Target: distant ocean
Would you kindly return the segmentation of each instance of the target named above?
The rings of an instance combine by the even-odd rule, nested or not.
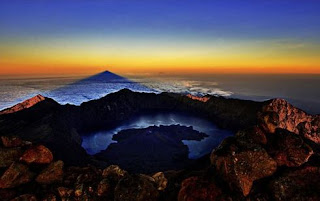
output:
[[[86,101],[99,98],[123,88],[128,88],[134,91],[151,92],[159,93],[164,91],[180,93],[190,93],[196,95],[210,94],[234,98],[247,99],[261,101],[273,98],[283,98],[298,107],[312,114],[320,114],[320,75],[230,75],[226,74],[212,75],[168,75],[164,74],[152,75],[125,75],[125,77],[108,72],[104,72],[93,76],[74,76],[70,75],[55,77],[51,76],[29,77],[14,76],[8,77],[4,76],[0,77],[0,110],[11,106],[37,94],[41,94],[54,99],[63,104],[68,103],[78,105]]]

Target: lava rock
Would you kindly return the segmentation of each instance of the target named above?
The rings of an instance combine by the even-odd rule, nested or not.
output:
[[[318,167],[307,166],[300,169],[283,173],[283,174],[271,181],[269,185],[271,189],[271,195],[273,196],[273,200],[280,201],[284,200],[303,201],[319,201],[320,195],[320,185],[319,187],[320,179],[320,168]]]
[[[115,165],[110,165],[112,166],[109,166],[103,170],[102,175],[104,178],[108,178],[116,181],[120,180],[121,178],[128,174],[127,171],[121,169],[119,166]]]
[[[19,186],[19,185],[27,183],[31,181],[34,175],[31,171],[30,173],[28,166],[18,163],[13,163],[5,172],[0,179],[0,188],[13,188]]]
[[[12,138],[5,136],[1,136],[1,139],[3,146],[8,148],[13,147],[18,147],[22,145],[23,143],[23,142],[20,138],[16,137],[10,137]]]
[[[154,201],[158,199],[159,194],[155,186],[155,184],[145,177],[138,175],[134,175],[132,176],[126,176],[120,180],[115,189],[114,198],[115,201]]]
[[[35,195],[29,194],[23,194],[25,195],[20,195],[20,196],[13,199],[10,201],[37,201],[37,199]]]
[[[64,164],[63,161],[57,161],[52,163],[45,169],[36,177],[36,181],[41,184],[50,184],[54,183],[61,182],[63,178],[63,168]]]
[[[178,201],[216,201],[217,199],[222,193],[221,189],[216,185],[212,182],[207,181],[199,178],[200,177],[190,177],[182,182],[182,185],[180,191],[178,195]]]
[[[38,145],[30,148],[25,151],[20,160],[29,164],[31,163],[44,164],[48,164],[52,162],[53,158],[52,152],[46,147],[42,145]]]
[[[161,191],[165,190],[167,186],[168,182],[168,181],[165,176],[163,172],[157,172],[159,173],[155,173],[152,177],[157,185],[158,186],[158,190]]]
[[[245,196],[249,194],[252,187],[254,181],[273,175],[277,169],[277,165],[276,161],[272,159],[264,149],[258,146],[251,145],[250,149],[241,147],[241,141],[240,145],[236,143],[228,142],[233,140],[232,138],[226,140],[218,149],[211,154],[211,162],[217,173],[226,183],[228,183],[231,189],[239,191]]]
[[[18,161],[22,154],[23,153],[21,149],[19,148],[0,148],[0,168],[5,167],[6,167],[10,166],[13,162]]]
[[[275,134],[273,142],[268,147],[268,151],[270,154],[278,164],[278,166],[296,167],[300,166],[308,161],[311,156],[312,156],[313,152],[312,148],[307,144],[304,141],[302,137],[298,135],[285,130],[279,129],[278,128]]]

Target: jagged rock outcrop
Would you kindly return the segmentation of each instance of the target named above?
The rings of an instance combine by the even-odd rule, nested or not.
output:
[[[276,128],[279,128],[287,130],[296,134],[298,134],[319,144],[320,142],[320,119],[319,115],[310,115],[303,111],[295,107],[286,101],[282,99],[273,99],[267,104],[263,107],[260,113],[260,118],[261,124],[265,131],[270,133],[274,133]]]
[[[14,106],[4,110],[0,111],[0,115],[4,114],[8,114],[17,112],[31,107],[44,100],[45,100],[45,97],[41,95],[37,95],[33,97],[24,101],[21,103],[14,105]]]

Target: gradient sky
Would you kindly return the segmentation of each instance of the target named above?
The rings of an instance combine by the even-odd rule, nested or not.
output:
[[[320,73],[320,0],[270,0],[266,1],[254,0],[198,0],[87,0],[49,0],[45,1],[35,0],[0,0],[0,74],[43,73],[92,73],[107,69],[116,72],[170,72],[193,73],[197,72],[248,73]]]

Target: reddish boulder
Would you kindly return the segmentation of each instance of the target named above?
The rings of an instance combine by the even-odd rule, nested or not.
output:
[[[162,191],[166,189],[168,182],[168,181],[165,176],[163,172],[157,172],[159,173],[155,173],[152,177],[154,180],[154,181],[157,185],[159,191]]]
[[[121,169],[119,166],[115,165],[112,165],[108,167],[103,170],[102,175],[105,178],[109,178],[115,180],[119,180],[123,177],[128,174],[127,171]]]
[[[218,187],[212,182],[207,181],[199,178],[200,177],[190,177],[182,182],[182,185],[178,195],[178,201],[215,201],[219,199],[217,199],[222,193],[221,189]]]
[[[99,184],[98,185],[97,190],[97,194],[98,196],[102,196],[106,197],[111,196],[111,195],[113,192],[112,185],[111,185],[109,180],[105,178],[106,179],[101,180]]]
[[[23,142],[20,138],[16,137],[13,137],[1,136],[1,139],[3,146],[8,148],[13,147],[17,147],[21,146]]]
[[[245,144],[242,141],[238,142],[232,138],[226,140],[220,147],[211,154],[211,162],[215,169],[217,174],[228,183],[231,189],[236,190],[242,192],[244,196],[247,196],[250,192],[254,181],[270,176],[275,172],[277,168],[277,164],[268,154],[264,149],[256,145],[251,145]]]
[[[271,195],[273,196],[273,200],[278,201],[286,200],[305,201],[320,201],[320,167],[314,167],[308,166],[306,167],[292,171],[288,171],[277,178],[270,182]]]
[[[58,187],[57,190],[59,195],[62,200],[66,200],[66,198],[70,198],[74,193],[75,192],[71,189],[63,187]]]
[[[52,152],[46,147],[42,145],[37,145],[39,146],[34,146],[26,150],[20,159],[20,160],[29,164],[31,163],[44,164],[48,164],[52,162],[53,158]]]
[[[61,182],[63,178],[63,168],[64,164],[63,161],[57,161],[52,163],[45,169],[36,177],[36,181],[41,184],[50,184],[58,182]]]
[[[13,163],[4,173],[0,179],[0,188],[13,188],[26,183],[30,182],[34,175],[31,171],[30,173],[28,166],[18,163]]]
[[[6,167],[10,166],[13,162],[18,161],[22,154],[22,152],[20,148],[0,148],[0,168],[5,167]]]
[[[117,185],[115,189],[114,197],[114,201],[154,201],[158,199],[159,194],[155,186],[155,184],[148,179],[142,176],[138,175],[134,175],[132,176],[126,176],[121,179]]]
[[[285,130],[280,130],[278,129],[275,134],[273,142],[268,147],[268,151],[271,156],[273,156],[274,160],[278,163],[278,166],[282,166],[295,167],[300,166],[308,161],[311,156],[312,156],[313,152],[312,148],[307,144],[304,141],[301,136],[295,134]]]

